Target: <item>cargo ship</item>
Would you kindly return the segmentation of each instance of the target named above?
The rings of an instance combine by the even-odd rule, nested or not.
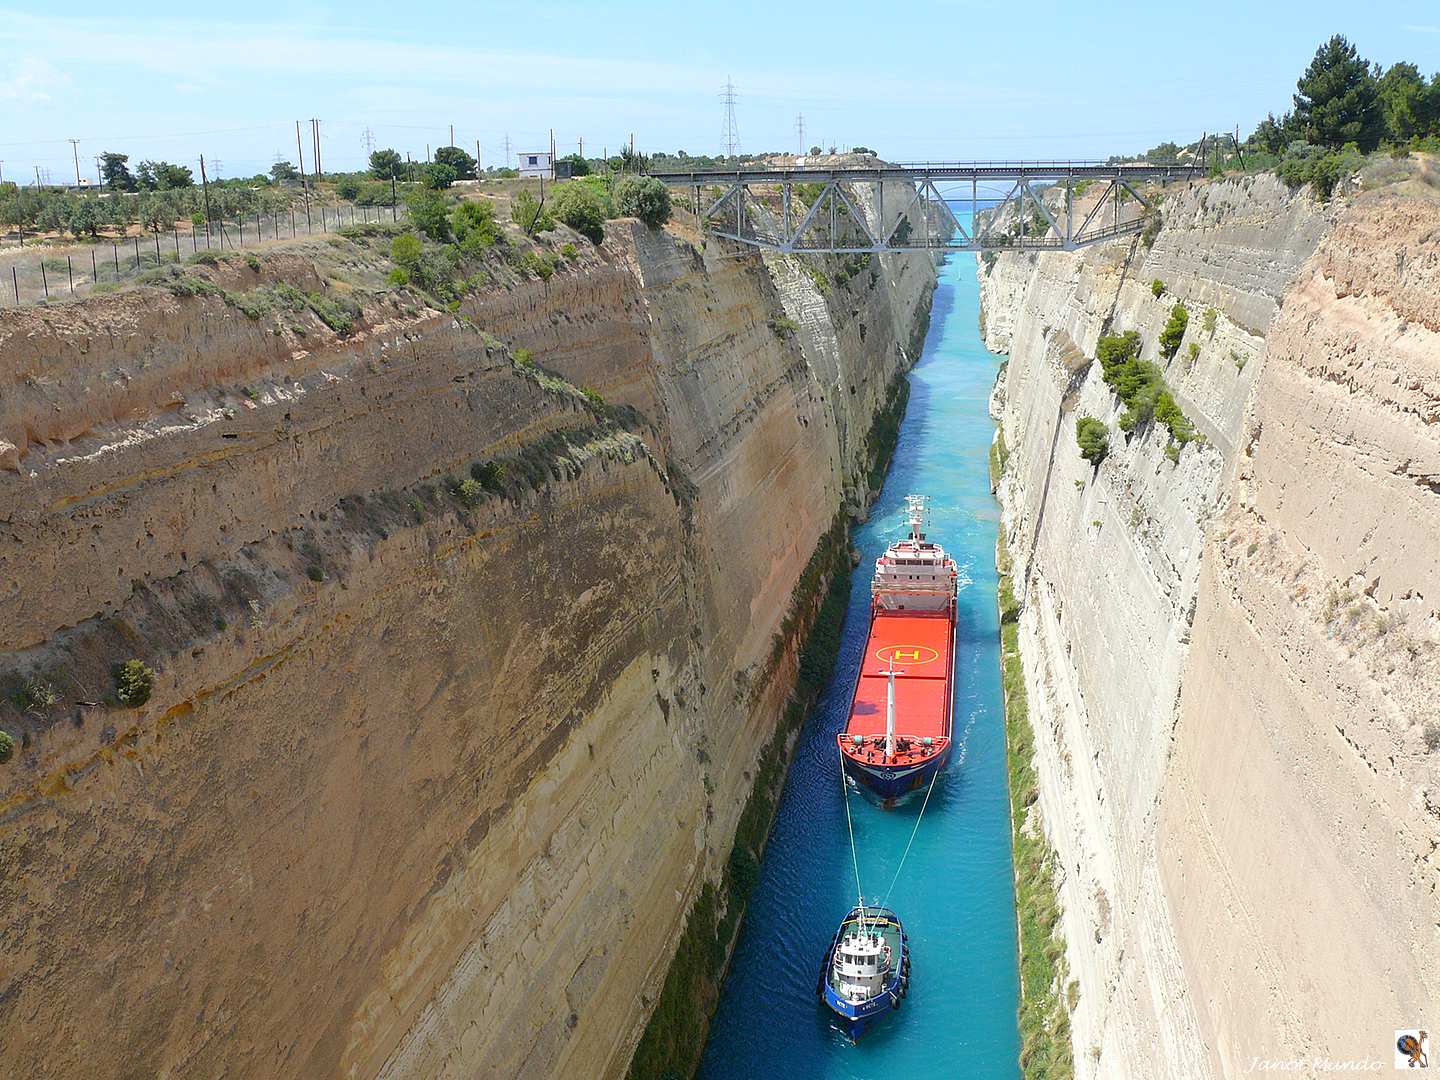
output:
[[[844,771],[861,786],[889,804],[928,783],[948,761],[951,747],[957,576],[956,565],[941,546],[926,538],[926,498],[907,496],[908,537],[891,544],[877,561],[872,587],[871,621],[863,661],[855,683],[847,726],[838,739]]]

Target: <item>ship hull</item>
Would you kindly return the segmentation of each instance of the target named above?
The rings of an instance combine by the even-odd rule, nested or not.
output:
[[[855,781],[858,786],[877,798],[889,803],[899,800],[912,793],[923,789],[931,782],[932,778],[948,764],[950,752],[948,747],[933,758],[916,766],[904,767],[871,764],[867,762],[859,762],[848,756],[841,756],[845,773]]]

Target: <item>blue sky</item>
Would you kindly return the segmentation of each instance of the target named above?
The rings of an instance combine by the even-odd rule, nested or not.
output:
[[[95,155],[107,149],[192,164],[201,152],[232,176],[267,170],[278,153],[295,159],[294,120],[321,117],[326,170],[360,167],[367,126],[378,144],[422,155],[455,128],[456,141],[498,164],[506,133],[515,149],[542,147],[552,126],[561,150],[615,148],[633,131],[639,149],[716,153],[721,143],[721,84],[733,76],[742,150],[795,149],[797,114],[805,114],[806,144],[870,145],[892,160],[1105,156],[1238,124],[1245,135],[1267,111],[1287,108],[1295,79],[1323,38],[1343,32],[1373,61],[1412,60],[1426,73],[1440,69],[1440,0],[1168,3],[806,3],[569,3],[316,3],[223,5],[223,22],[197,18],[198,5],[156,0],[126,15],[122,4],[76,3],[0,7],[0,165],[6,178],[33,178],[36,164],[57,180],[74,174],[69,138],[78,138],[81,167],[93,175]]]

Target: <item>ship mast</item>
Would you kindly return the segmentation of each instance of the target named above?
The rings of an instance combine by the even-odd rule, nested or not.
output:
[[[895,686],[894,679],[897,674],[904,674],[904,670],[897,670],[893,668],[893,658],[887,658],[887,699],[885,760],[889,763],[893,758],[895,747],[895,725],[896,719],[895,696]]]
[[[924,521],[927,499],[924,495],[908,495],[906,499],[907,503],[908,521],[910,528],[910,539],[917,542],[924,540]]]

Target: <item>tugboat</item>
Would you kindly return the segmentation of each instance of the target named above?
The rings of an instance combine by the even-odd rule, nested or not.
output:
[[[955,564],[940,545],[926,538],[927,500],[922,495],[907,496],[909,536],[890,545],[877,561],[872,586],[871,623],[862,666],[855,683],[847,728],[838,737],[845,773],[888,805],[929,782],[948,760],[951,748],[952,718],[951,713],[958,573]]]
[[[836,932],[821,968],[817,989],[820,1000],[839,1018],[840,1024],[852,1041],[857,1041],[867,1028],[888,1012],[899,1007],[908,990],[910,963],[907,936],[898,917],[889,908],[858,906],[850,911]]]

